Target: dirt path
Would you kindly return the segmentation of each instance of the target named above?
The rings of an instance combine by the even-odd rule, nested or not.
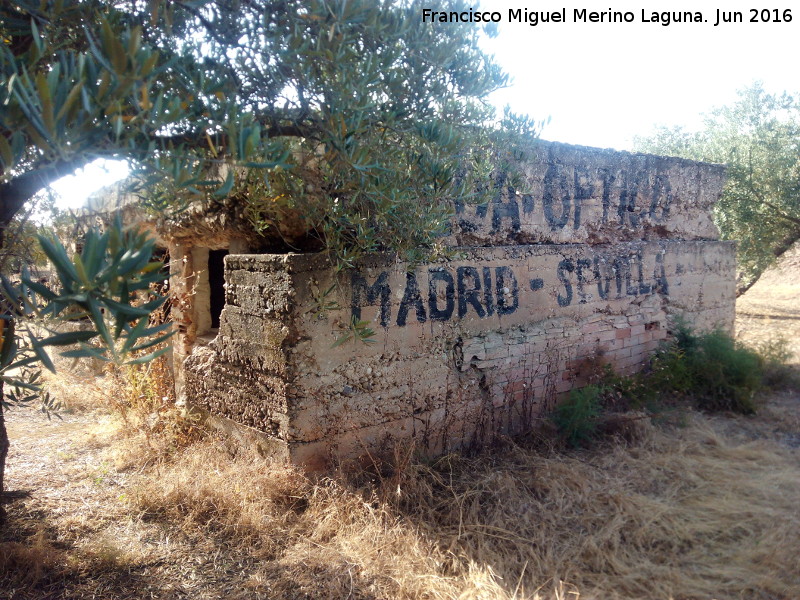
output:
[[[789,348],[794,354],[791,360],[794,364],[800,364],[800,245],[782,258],[778,266],[766,272],[750,290],[737,300],[737,316],[736,329],[737,337],[751,345],[755,345],[781,337],[786,340]]]
[[[7,506],[17,541],[30,545],[33,539],[34,552],[23,553],[15,581],[3,581],[0,569],[0,599],[99,598],[106,599],[175,598],[236,598],[245,585],[248,558],[227,552],[208,538],[190,539],[180,528],[145,522],[132,512],[128,499],[130,486],[137,473],[118,469],[118,426],[110,416],[97,412],[65,414],[51,420],[32,408],[12,410],[8,415],[8,428],[12,446],[9,456],[6,480],[13,499]],[[14,537],[7,537],[1,541],[15,542]]]

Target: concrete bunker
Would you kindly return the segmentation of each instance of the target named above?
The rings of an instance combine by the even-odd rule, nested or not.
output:
[[[455,249],[453,257],[407,265],[388,255],[371,255],[351,271],[337,274],[319,253],[247,253],[260,246],[241,219],[220,216],[166,229],[173,274],[173,316],[180,329],[174,345],[177,390],[181,399],[208,412],[218,424],[299,463],[316,468],[388,450],[396,443],[413,444],[420,454],[430,456],[487,443],[495,436],[525,431],[557,395],[582,384],[580,364],[599,359],[628,374],[639,368],[667,335],[670,317],[679,313],[700,329],[734,326],[734,243],[720,241],[710,213],[724,182],[724,167],[683,160],[541,142],[523,167],[525,191],[517,191],[499,176],[492,201],[482,205],[456,205],[447,244]]]

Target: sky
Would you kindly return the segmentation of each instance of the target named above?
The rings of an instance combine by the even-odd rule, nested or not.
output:
[[[647,135],[657,124],[699,127],[702,113],[735,100],[737,90],[761,80],[768,91],[800,91],[800,72],[796,65],[800,43],[800,5],[786,0],[782,3],[744,2],[740,0],[680,2],[664,0],[634,2],[609,0],[563,0],[559,2],[527,2],[516,0],[483,0],[482,9],[501,12],[498,37],[484,41],[484,47],[514,79],[513,85],[494,94],[492,100],[498,107],[508,103],[515,112],[527,113],[538,119],[551,118],[541,135],[545,139],[583,145],[631,150],[634,135]],[[508,9],[526,9],[539,12],[566,9],[566,22],[540,23],[536,26],[508,20]],[[634,21],[618,23],[574,22],[574,10],[632,12]],[[652,19],[652,12],[700,11],[706,22],[660,24]],[[749,22],[753,15],[750,6],[777,6],[779,22],[775,22],[775,10],[766,12],[771,22]],[[741,11],[743,22],[715,25],[718,9],[724,12]],[[783,10],[793,5],[791,22],[783,21]],[[643,22],[642,10],[650,22]]]
[[[800,71],[796,65],[800,43],[800,7],[787,0],[776,3],[747,3],[740,0],[680,2],[668,0],[625,1],[567,0],[544,2],[513,0],[482,0],[479,10],[499,13],[498,36],[482,40],[484,49],[513,77],[512,85],[495,93],[490,99],[498,108],[508,104],[515,112],[527,114],[539,120],[550,119],[541,134],[544,139],[597,147],[632,150],[634,135],[648,135],[658,124],[699,127],[702,113],[735,100],[737,90],[761,80],[770,92],[800,92]],[[53,186],[63,199],[59,206],[80,207],[90,193],[125,176],[124,163],[95,164]],[[565,22],[540,22],[532,27],[529,20],[511,21],[509,11],[535,12],[564,14]],[[664,27],[662,12],[700,11],[703,22],[673,22]],[[589,13],[630,12],[631,22],[588,22]],[[743,21],[716,25],[718,9],[726,14],[740,12]],[[749,22],[754,15],[750,7],[764,4],[778,9],[757,9],[758,22]],[[576,21],[575,12],[586,10],[587,22]],[[784,21],[786,8],[791,12],[792,21]],[[447,27],[439,22],[420,26]],[[431,9],[436,9],[437,0],[430,0]]]

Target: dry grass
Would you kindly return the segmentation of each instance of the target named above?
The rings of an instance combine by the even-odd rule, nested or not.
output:
[[[108,399],[113,393],[109,380],[89,374],[72,372],[64,370],[54,374],[44,371],[45,388],[60,402],[59,413],[84,413],[98,410],[107,411],[109,407]],[[76,390],[81,390],[77,394]]]
[[[392,472],[314,480],[295,469],[241,453],[233,458],[222,441],[208,436],[178,451],[163,452],[159,444],[173,433],[123,435],[102,420],[94,434],[75,439],[85,415],[46,425],[45,438],[53,447],[31,499],[11,504],[14,530],[0,541],[0,598],[325,598],[648,599],[733,598],[784,600],[800,598],[800,510],[800,423],[796,391],[774,396],[756,418],[686,414],[684,425],[639,423],[635,441],[613,440],[593,451],[559,453],[537,440],[521,441],[476,458],[448,456],[432,464],[405,464]],[[33,460],[22,471],[17,458],[10,481],[28,481],[37,468]],[[13,436],[33,428],[19,422]]]
[[[63,554],[50,543],[44,530],[40,529],[23,542],[10,541],[0,544],[0,573],[4,574],[4,582],[10,589],[35,587],[44,577],[46,573],[56,570],[60,562],[64,559]]]
[[[614,442],[596,453],[546,456],[521,446],[511,446],[498,454],[474,459],[447,457],[430,466],[412,465],[371,485],[346,485],[329,480],[314,483],[295,470],[241,457],[234,460],[205,443],[139,483],[132,502],[150,519],[176,524],[190,536],[215,536],[262,560],[250,573],[251,592],[272,592],[276,597],[347,598],[758,598],[787,599],[800,597],[800,515],[796,506],[800,491],[800,469],[797,452],[769,440],[733,443],[698,414],[685,429],[652,430],[636,447]]]
[[[9,413],[9,431],[14,442],[7,475],[10,489],[30,490],[31,496],[9,504],[12,526],[0,536],[0,598],[18,600],[52,598],[343,599],[732,600],[796,600],[800,595],[800,394],[796,389],[771,394],[755,417],[682,413],[657,426],[637,419],[634,431],[593,450],[559,452],[544,438],[517,441],[478,457],[449,456],[426,465],[399,458],[396,469],[314,480],[297,470],[240,452],[232,457],[228,444],[179,419],[141,379],[133,379],[124,399],[113,386],[93,382],[76,387],[65,379],[54,382],[73,409],[60,421],[47,422],[32,410]],[[777,309],[782,319],[747,317],[738,321],[741,337],[754,342],[797,324],[789,301]],[[113,422],[90,408],[112,405],[122,398],[130,408],[127,421]],[[753,287],[750,305],[763,312],[769,307],[769,287]],[[790,342],[798,350],[800,334]]]

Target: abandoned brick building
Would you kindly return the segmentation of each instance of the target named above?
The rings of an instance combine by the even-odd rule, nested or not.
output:
[[[525,194],[505,186],[487,205],[456,205],[447,244],[458,248],[455,257],[408,266],[389,255],[372,255],[352,271],[336,274],[322,254],[251,254],[259,245],[235,205],[156,228],[170,256],[174,319],[178,327],[173,354],[178,398],[211,414],[218,424],[295,461],[315,468],[387,449],[397,441],[429,456],[474,445],[530,427],[557,395],[581,384],[581,364],[601,361],[626,374],[640,368],[667,334],[669,317],[680,315],[699,329],[734,326],[735,244],[720,240],[710,212],[725,182],[723,166],[669,158],[540,142],[523,168]],[[375,331],[365,341],[352,328],[353,316]]]

